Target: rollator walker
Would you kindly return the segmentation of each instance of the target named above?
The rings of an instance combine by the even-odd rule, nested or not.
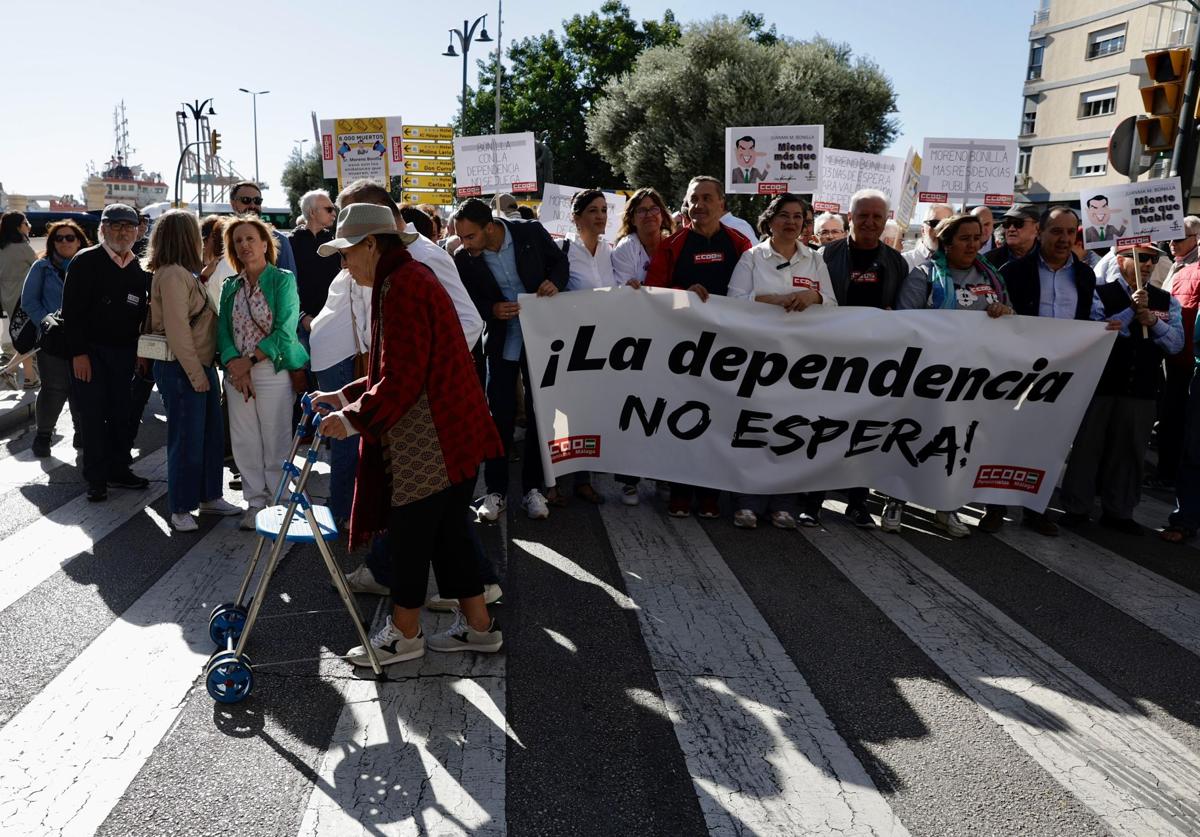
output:
[[[313,504],[305,490],[324,437],[319,431],[321,417],[316,414],[309,395],[302,397],[302,417],[297,425],[289,456],[282,465],[283,473],[272,505],[256,515],[257,544],[235,601],[217,605],[209,616],[209,635],[218,649],[205,665],[205,680],[208,693],[216,701],[229,704],[240,702],[251,694],[254,684],[253,668],[245,650],[272,576],[285,550],[285,543],[316,543],[334,585],[354,625],[377,679],[382,681],[387,679],[343,574],[328,546],[339,534],[329,507]],[[272,543],[264,569],[257,581],[252,597],[246,598],[268,540]],[[301,468],[294,462],[301,446],[301,440],[311,432],[312,437]]]

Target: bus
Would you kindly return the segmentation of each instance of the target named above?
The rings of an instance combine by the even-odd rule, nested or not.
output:
[[[283,231],[290,230],[293,225],[291,222],[292,214],[289,207],[272,207],[262,206],[259,211],[262,219],[277,229]],[[203,208],[205,216],[213,214],[225,216],[235,215],[230,203],[204,203]],[[141,211],[146,214],[154,221],[165,212],[174,206],[169,200],[148,205]],[[192,205],[185,203],[181,208],[194,212],[196,208]]]

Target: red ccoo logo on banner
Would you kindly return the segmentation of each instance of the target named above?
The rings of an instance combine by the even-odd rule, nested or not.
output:
[[[975,488],[992,488],[1018,490],[1030,493],[1037,493],[1045,477],[1045,470],[1022,467],[999,465],[985,465],[979,467],[974,484]]]
[[[553,440],[548,443],[552,464],[575,458],[596,458],[600,456],[601,444],[601,437],[597,435],[576,435]]]

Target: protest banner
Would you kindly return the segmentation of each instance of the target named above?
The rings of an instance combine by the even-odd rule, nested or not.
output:
[[[778,194],[782,193],[813,194],[820,186],[820,166],[823,143],[823,125],[804,126],[733,127],[726,129],[726,192],[734,194]]]
[[[898,203],[906,161],[902,158],[825,148],[821,151],[820,184],[813,201],[814,211],[823,212],[848,213],[851,196],[861,189],[876,189],[887,195],[889,206],[894,210]]]
[[[390,184],[390,178],[403,172],[404,161],[402,121],[399,116],[324,120],[320,121],[323,177],[337,180],[339,190],[346,184],[362,177]]]
[[[894,217],[899,225],[902,235],[906,234],[916,209],[922,162],[921,157],[910,147],[906,159],[900,193],[895,205]]]
[[[454,138],[453,145],[456,164],[455,177],[455,194],[460,198],[509,192],[514,194],[537,192],[534,138],[532,132]]]
[[[1019,504],[1041,510],[1048,500],[1116,335],[1102,324],[1015,316],[990,319],[983,312],[885,311],[867,307],[811,308],[797,315],[772,305],[713,297],[703,304],[695,294],[676,290],[614,288],[541,297],[521,295],[520,316],[547,480],[580,470],[628,474],[749,494],[774,494],[862,485],[936,509],[953,509],[970,500]]]
[[[1180,177],[1174,177],[1133,183],[1117,184],[1080,190],[1080,204],[1083,210],[1084,243],[1086,249],[1104,249],[1117,245],[1176,240],[1184,237],[1183,222],[1186,213],[1183,208]]]
[[[556,238],[562,238],[576,231],[571,207],[572,199],[576,193],[583,190],[579,188],[547,183],[544,187],[542,201],[538,209],[538,221]],[[604,236],[610,243],[615,241],[621,225],[621,218],[626,202],[625,196],[617,193],[605,192],[607,207],[607,223]]]
[[[958,206],[969,204],[985,204],[991,206],[1011,206],[1013,202],[1015,168],[1017,157],[1017,140],[925,138],[922,156],[919,203],[948,203]]]

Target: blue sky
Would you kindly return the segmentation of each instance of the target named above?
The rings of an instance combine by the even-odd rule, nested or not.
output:
[[[181,101],[213,97],[217,115],[211,123],[224,137],[223,152],[245,176],[254,176],[251,98],[237,88],[272,91],[259,99],[259,170],[269,187],[267,203],[285,203],[278,176],[297,139],[312,138],[310,111],[324,118],[399,114],[409,123],[448,123],[456,111],[462,61],[443,57],[449,29],[486,12],[489,35],[496,37],[496,3],[467,1],[455,8],[406,1],[361,5],[269,0],[209,5],[166,0],[148,3],[60,0],[50,8],[27,2],[5,9],[5,63],[13,80],[0,101],[0,181],[8,192],[78,194],[88,160],[100,165],[112,154],[112,107],[124,98],[136,160],[171,181],[179,152],[173,115]],[[657,18],[669,7],[685,22],[749,10],[764,14],[783,34],[803,40],[817,34],[849,43],[854,51],[877,61],[897,89],[901,132],[890,152],[900,155],[927,136],[1012,137],[1016,134],[1034,0],[999,5],[959,0],[822,2],[627,2],[635,18]],[[564,17],[598,8],[600,1],[549,3],[539,0],[507,0],[504,10],[504,42],[560,27]],[[474,87],[474,61],[482,45],[471,51],[471,82]]]

